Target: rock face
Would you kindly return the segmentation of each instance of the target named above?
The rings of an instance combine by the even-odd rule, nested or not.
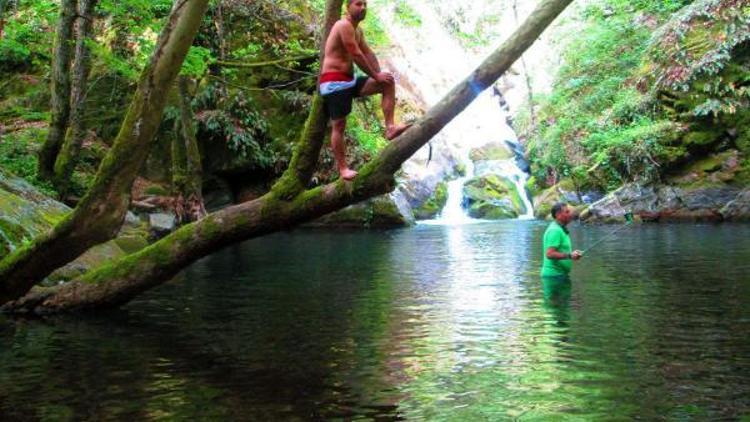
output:
[[[482,161],[491,161],[504,160],[513,158],[514,153],[509,150],[505,143],[495,142],[491,142],[481,147],[472,149],[470,152],[469,157],[473,162]]]
[[[719,211],[726,221],[743,221],[747,222],[750,221],[750,188],[746,188],[735,197],[736,198],[729,203]]]
[[[497,220],[515,218],[527,211],[513,183],[509,180],[494,174],[483,175],[470,180],[465,184],[463,193],[465,204],[468,209],[468,214],[473,218]]]
[[[533,200],[534,212],[536,218],[541,219],[551,219],[550,211],[553,205],[558,202],[565,202],[580,211],[584,209],[589,205],[603,198],[604,194],[594,191],[590,191],[584,192],[579,195],[575,190],[571,182],[565,180],[545,190],[534,196]]]
[[[726,185],[687,187],[680,187],[660,185],[652,186],[644,186],[636,184],[630,184],[622,187],[589,207],[581,216],[583,221],[614,222],[624,221],[624,214],[630,212],[646,221],[675,222],[686,221],[703,221],[744,220],[748,219],[748,202],[750,194],[735,187]]]
[[[440,213],[447,201],[447,196],[448,194],[446,182],[440,182],[437,186],[433,195],[425,202],[420,206],[414,210],[414,217],[418,220],[423,220],[436,218]]]
[[[0,170],[0,259],[21,245],[32,240],[37,236],[44,233],[72,210],[68,207],[46,196],[40,192],[33,186],[24,180],[10,175]]]
[[[153,236],[157,238],[162,237],[172,232],[176,227],[176,218],[174,214],[170,213],[154,213],[149,215],[149,225]]]
[[[311,223],[304,225],[308,227],[364,228],[388,228],[409,226],[415,224],[413,213],[408,201],[397,189],[395,192],[377,197],[345,208],[341,210],[327,215]]]
[[[68,207],[46,196],[23,179],[12,176],[0,170],[0,259],[49,230],[72,210]],[[147,243],[144,236],[145,232],[139,224],[138,220],[131,214],[127,219],[121,231],[122,236],[109,242],[93,247],[75,261],[56,271],[48,277],[46,283],[51,284],[72,279],[94,267],[125,255],[145,247]]]

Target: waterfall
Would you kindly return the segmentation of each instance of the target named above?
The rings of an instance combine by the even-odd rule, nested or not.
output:
[[[429,2],[414,1],[408,3],[413,12],[419,16],[419,27],[399,23],[393,6],[380,1],[373,9],[380,19],[394,45],[387,51],[379,51],[378,55],[385,58],[385,68],[395,72],[428,107],[434,105],[456,84],[462,80],[484,59],[484,55],[467,50],[444,27],[439,16]],[[463,184],[473,177],[483,175],[475,172],[474,164],[469,158],[470,150],[489,144],[504,144],[509,141],[515,142],[517,136],[507,122],[508,112],[502,108],[496,93],[489,89],[483,92],[458,116],[441,131],[438,138],[443,142],[437,147],[450,149],[453,157],[466,169],[465,175],[448,183],[448,201],[437,221],[446,224],[466,223],[472,221],[463,208]],[[524,215],[518,218],[533,218],[533,209],[524,186],[529,176],[516,166],[514,158],[492,164],[492,173],[512,180],[526,209]],[[403,169],[411,177],[419,177],[424,167],[407,163]]]

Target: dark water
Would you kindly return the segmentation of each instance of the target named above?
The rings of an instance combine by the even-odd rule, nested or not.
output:
[[[601,420],[650,419],[691,420],[749,418],[750,400],[750,225],[646,226],[625,229],[615,240],[603,243],[574,269],[572,284],[542,284],[538,276],[542,223],[514,222],[453,227],[429,226],[385,232],[339,232],[297,231],[248,242],[198,262],[173,281],[119,311],[104,315],[27,321],[0,319],[0,420],[212,420],[403,419],[413,420]],[[574,244],[580,247],[595,241],[612,227],[572,227]]]

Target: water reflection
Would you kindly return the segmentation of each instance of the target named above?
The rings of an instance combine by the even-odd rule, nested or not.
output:
[[[572,284],[569,277],[541,277],[541,281],[544,300],[544,307],[550,314],[558,326],[566,327],[570,317],[570,303],[572,292]]]
[[[234,247],[196,263],[174,281],[112,314],[41,321],[0,320],[0,414],[3,420],[192,420],[427,419],[432,420],[579,419],[717,419],[747,416],[750,408],[750,307],[750,267],[746,255],[750,234],[749,226],[642,226],[624,232],[617,242],[607,243],[575,265],[571,282],[548,283],[539,277],[542,223],[511,222],[454,227],[428,226],[384,232],[289,232]],[[573,243],[584,246],[608,231],[607,227],[575,227]]]

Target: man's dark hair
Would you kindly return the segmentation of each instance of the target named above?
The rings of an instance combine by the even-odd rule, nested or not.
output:
[[[563,210],[563,208],[567,206],[568,205],[564,202],[559,202],[555,204],[554,204],[551,210],[551,214],[553,219],[555,219],[558,213]]]

